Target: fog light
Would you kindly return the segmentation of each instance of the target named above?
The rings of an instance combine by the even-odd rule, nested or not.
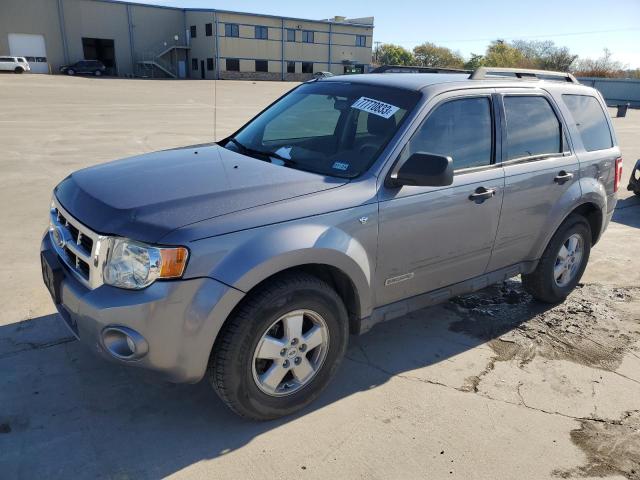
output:
[[[102,333],[102,338],[104,346],[109,353],[116,358],[122,360],[136,360],[143,357],[148,351],[148,344],[144,338],[136,331],[126,327],[116,326],[111,326],[104,329]]]

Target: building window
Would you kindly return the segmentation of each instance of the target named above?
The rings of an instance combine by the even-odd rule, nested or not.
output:
[[[197,36],[197,30],[195,25],[192,25],[190,28],[190,37],[192,38],[196,38]]]
[[[366,36],[362,35],[356,35],[356,46],[361,47],[366,47]]]
[[[287,64],[287,73],[295,73],[295,61],[288,61]]]
[[[302,35],[302,42],[307,43],[314,43],[314,33],[313,31],[303,30]]]
[[[233,59],[229,58],[227,59],[226,60],[226,70],[229,71],[240,71],[239,59]]]
[[[255,26],[255,38],[258,39],[268,39],[268,27],[264,26]]]
[[[207,58],[207,69],[208,71],[212,71],[214,68],[214,62],[213,58]]]
[[[295,42],[295,29],[287,29],[286,32],[286,41],[289,42]]]
[[[226,23],[225,26],[225,36],[230,37],[239,37],[239,28],[238,24],[234,24]]]
[[[192,70],[198,71],[198,59],[196,58],[192,58],[191,62],[192,64]]]
[[[213,30],[212,23],[209,23],[205,24],[205,34],[208,38],[209,37],[213,35]]]
[[[302,73],[313,73],[313,62],[302,62]]]
[[[255,71],[258,72],[268,72],[268,61],[266,60],[255,60]]]

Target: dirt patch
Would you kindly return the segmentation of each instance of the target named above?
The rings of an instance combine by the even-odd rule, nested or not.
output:
[[[538,355],[550,359],[563,359],[591,367],[614,371],[619,367],[624,356],[640,338],[640,288],[615,288],[596,285],[580,285],[563,304],[552,306],[537,302],[522,289],[521,281],[511,280],[476,293],[452,299],[448,306],[463,314],[464,318],[450,325],[450,330],[463,333],[486,341],[496,354],[495,361],[518,360],[522,366]],[[472,389],[474,381],[469,378]]]
[[[581,448],[587,456],[587,464],[570,470],[558,470],[553,473],[560,478],[582,477],[601,477],[613,475],[622,475],[629,479],[640,480],[640,411],[625,412],[620,420],[601,422],[582,420],[580,428],[571,431],[571,438],[574,444]]]

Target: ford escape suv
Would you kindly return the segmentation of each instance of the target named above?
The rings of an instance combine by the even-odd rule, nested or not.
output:
[[[225,403],[238,414],[259,420],[287,415],[309,404],[330,381],[344,356],[349,334],[365,332],[375,324],[521,274],[525,288],[543,302],[562,302],[580,280],[591,251],[611,219],[621,175],[620,151],[601,94],[563,73],[482,68],[471,74],[376,74],[316,79],[298,86],[266,108],[235,133],[221,142],[157,152],[81,170],[65,178],[53,191],[49,227],[40,246],[43,277],[62,318],[77,337],[97,353],[113,361],[158,372],[172,382],[197,382],[205,376]]]

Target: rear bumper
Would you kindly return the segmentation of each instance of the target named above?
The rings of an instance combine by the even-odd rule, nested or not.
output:
[[[63,268],[64,275],[60,284],[60,303],[55,306],[67,325],[76,337],[97,354],[111,361],[157,372],[169,381],[194,383],[200,380],[204,375],[213,343],[223,323],[244,294],[210,278],[157,282],[143,290],[131,291],[104,285],[92,290],[88,289],[77,280],[72,273]],[[107,327],[125,327],[134,331],[143,337],[149,348],[144,356],[135,360],[120,359],[111,354],[105,345],[103,333]],[[52,250],[49,235],[45,235],[40,251]]]

